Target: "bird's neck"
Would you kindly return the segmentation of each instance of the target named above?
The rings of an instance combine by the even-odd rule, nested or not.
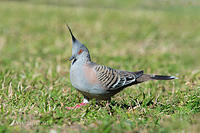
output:
[[[89,52],[87,53],[85,53],[83,54],[81,59],[84,63],[91,62],[91,60]]]
[[[77,63],[82,64],[86,64],[91,62],[91,59],[89,54],[87,55],[85,55],[80,58],[77,59]]]

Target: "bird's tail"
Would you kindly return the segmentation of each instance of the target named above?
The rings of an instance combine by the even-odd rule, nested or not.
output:
[[[150,75],[150,78],[153,80],[167,80],[178,79],[178,78],[174,76],[170,76],[156,75]]]
[[[178,79],[178,78],[174,76],[170,76],[156,75],[142,74],[144,75],[142,75],[136,79],[137,83],[146,82],[144,81],[153,80],[167,80]]]

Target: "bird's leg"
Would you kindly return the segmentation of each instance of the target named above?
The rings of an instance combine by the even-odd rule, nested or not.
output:
[[[107,101],[106,99],[106,106],[108,107],[111,103],[111,99],[110,97]]]
[[[89,103],[88,99],[86,98],[84,98],[83,102],[73,107],[64,107],[69,110],[73,109],[82,108],[80,107],[84,106]]]
[[[108,110],[109,115],[113,115],[113,110],[111,104],[111,98],[109,98],[106,102],[106,107]]]

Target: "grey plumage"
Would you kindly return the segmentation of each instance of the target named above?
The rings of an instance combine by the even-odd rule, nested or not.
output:
[[[72,49],[72,56],[69,60],[73,60],[71,65],[70,72],[70,79],[73,86],[84,95],[85,99],[84,101],[88,101],[90,99],[94,98],[98,100],[109,100],[111,97],[125,88],[132,85],[144,82],[150,80],[171,80],[177,78],[173,76],[152,75],[146,74],[145,75],[143,71],[131,72],[118,70],[108,67],[94,63],[91,60],[89,52],[87,48],[75,38],[69,26],[68,26],[72,39],[73,44]]]

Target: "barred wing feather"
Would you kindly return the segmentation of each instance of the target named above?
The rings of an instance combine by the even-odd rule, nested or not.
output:
[[[135,72],[131,72],[116,70],[109,67],[108,67],[101,65],[97,65],[96,64],[95,69],[97,73],[97,77],[100,82],[102,85],[104,87],[109,90],[115,90],[119,88],[122,88],[128,85],[130,85],[136,81],[136,79],[142,75],[143,75],[143,71]]]

